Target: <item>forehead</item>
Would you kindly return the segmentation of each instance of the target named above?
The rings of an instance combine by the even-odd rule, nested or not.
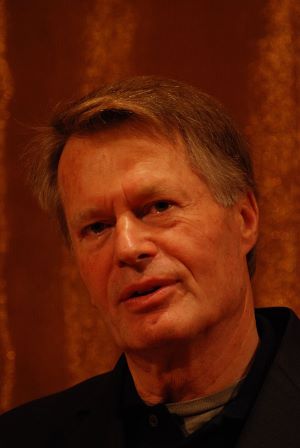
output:
[[[130,202],[161,195],[176,194],[180,192],[181,196],[191,195],[193,190],[203,187],[203,183],[191,167],[182,141],[177,138],[172,141],[160,135],[147,135],[120,129],[116,131],[109,131],[88,136],[75,136],[69,139],[62,154],[59,164],[58,175],[58,187],[65,211],[73,210],[89,206],[96,209],[101,202],[113,201],[125,196]]]
[[[102,171],[102,175],[111,174],[115,171],[121,168],[125,171],[130,169],[133,165],[137,165],[146,169],[149,164],[157,163],[155,171],[160,171],[161,164],[170,165],[190,166],[190,162],[188,157],[186,148],[180,137],[174,134],[167,137],[154,131],[128,128],[125,125],[120,128],[103,131],[89,135],[75,135],[69,138],[62,153],[59,163],[58,172],[60,179],[67,174],[69,166],[74,171],[81,172],[85,171],[91,174],[97,169]]]

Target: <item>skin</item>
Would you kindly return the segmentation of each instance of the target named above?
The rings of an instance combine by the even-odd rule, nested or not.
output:
[[[92,303],[99,308],[117,344],[125,354],[139,394],[148,403],[170,402],[196,398],[216,392],[232,384],[243,376],[257,346],[258,340],[254,317],[252,292],[246,262],[246,255],[256,242],[258,215],[257,206],[252,193],[242,195],[232,207],[224,207],[216,202],[204,180],[190,167],[182,141],[170,142],[163,137],[130,130],[125,126],[89,136],[74,136],[69,139],[61,156],[58,173],[59,189],[65,212],[73,249],[82,278],[90,294]],[[139,290],[143,296],[129,297]]]

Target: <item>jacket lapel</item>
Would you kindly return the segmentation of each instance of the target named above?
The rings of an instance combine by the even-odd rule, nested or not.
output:
[[[62,440],[61,447],[68,448],[80,448],[84,447],[89,448],[124,448],[124,426],[120,411],[120,398],[123,381],[123,366],[124,362],[121,358],[114,370],[109,376],[105,384],[101,383],[100,391],[89,401],[87,405],[78,409],[68,425],[66,425]]]
[[[248,418],[237,445],[238,448],[283,448],[296,448],[300,447],[300,402],[299,398],[300,382],[300,363],[299,356],[300,326],[296,319],[293,315],[290,320],[285,334],[280,347],[263,385]]]
[[[78,422],[78,426],[75,430],[65,434],[62,446],[68,448],[80,448],[84,447],[89,448],[124,448],[124,436],[123,423],[117,416],[110,413],[107,408],[102,410],[94,410],[84,417],[84,421]]]

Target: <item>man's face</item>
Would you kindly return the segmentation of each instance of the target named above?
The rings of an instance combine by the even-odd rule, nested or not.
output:
[[[181,142],[171,143],[164,138],[133,133],[124,128],[90,136],[73,137],[67,142],[59,164],[59,188],[65,211],[73,248],[81,274],[94,304],[101,309],[103,316],[121,349],[127,351],[143,349],[176,340],[197,338],[206,331],[228,321],[238,320],[250,296],[249,285],[245,256],[255,242],[255,208],[248,197],[241,198],[234,207],[226,208],[216,202],[206,184],[191,168]]]

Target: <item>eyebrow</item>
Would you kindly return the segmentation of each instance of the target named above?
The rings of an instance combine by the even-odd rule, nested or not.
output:
[[[81,212],[76,215],[71,221],[71,225],[75,226],[75,227],[79,226],[85,222],[90,221],[97,219],[97,220],[102,219],[100,210],[97,208],[88,208]]]
[[[139,189],[133,194],[134,198],[141,198],[145,199],[149,197],[160,195],[160,194],[165,195],[171,191],[175,192],[176,189],[173,189],[168,186],[169,187],[164,187],[161,185],[154,184],[156,185],[144,185],[143,187],[139,187]]]
[[[166,197],[170,195],[182,193],[176,188],[165,187],[165,186],[154,184],[156,185],[147,185],[143,186],[132,194],[132,197],[129,201],[127,198],[128,204],[133,203],[134,207],[134,203],[140,200],[145,200],[162,195],[162,196]],[[78,213],[71,221],[71,225],[80,226],[83,222],[91,221],[95,219],[104,221],[109,220],[108,218],[103,216],[103,212],[99,208],[95,207],[91,207],[84,210]]]
[[[168,185],[162,185],[157,184],[153,185],[144,185],[136,189],[130,196],[130,198],[126,198],[128,202],[128,204],[132,204],[134,208],[135,203],[141,200],[146,201],[152,198],[157,198],[161,197],[166,199],[172,195],[177,194],[177,195],[181,194],[182,196],[182,191],[175,187]]]

